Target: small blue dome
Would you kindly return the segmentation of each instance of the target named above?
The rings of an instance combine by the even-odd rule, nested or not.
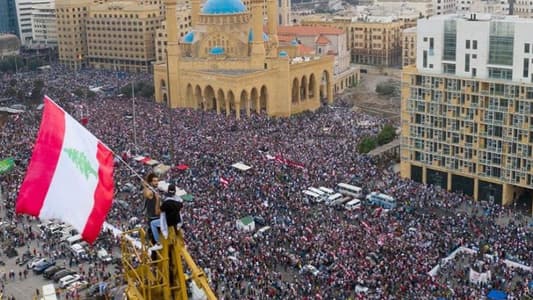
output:
[[[194,39],[194,33],[195,32],[191,31],[189,32],[183,37],[182,41],[185,43],[193,43]]]
[[[279,53],[279,57],[288,57],[288,55],[286,51],[280,51]]]
[[[299,45],[299,43],[297,39],[293,39],[291,42],[291,45],[295,46]]]
[[[254,33],[253,35],[253,30],[251,29],[250,28],[248,38],[248,42],[252,42],[253,41]],[[265,33],[263,31],[263,41],[269,41],[269,36]]]
[[[220,55],[225,53],[224,48],[223,48],[219,46],[214,46],[216,47],[211,48],[210,53],[212,55]]]
[[[202,14],[229,14],[242,13],[247,11],[243,3],[239,0],[208,0],[204,5],[202,9]]]

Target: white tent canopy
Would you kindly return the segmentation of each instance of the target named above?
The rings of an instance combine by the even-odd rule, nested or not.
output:
[[[159,176],[165,174],[169,171],[171,167],[167,165],[163,164],[159,164],[153,168],[154,172],[155,173]]]
[[[245,164],[241,162],[236,162],[238,163],[235,163],[231,166],[242,171],[246,171],[252,168],[252,167]]]

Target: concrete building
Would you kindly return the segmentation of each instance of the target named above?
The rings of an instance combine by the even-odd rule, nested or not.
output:
[[[240,0],[207,0],[201,9],[199,0],[191,1],[191,14],[192,30],[179,41],[176,20],[176,0],[166,0],[166,25],[168,41],[167,49],[168,57],[167,62],[154,65],[154,81],[156,101],[165,103],[172,107],[184,107],[214,111],[238,118],[255,113],[264,113],[274,116],[287,116],[307,110],[314,110],[321,106],[321,101],[333,102],[332,80],[334,56],[321,56],[300,54],[298,45],[281,46],[278,40],[277,4],[276,0],[267,0],[266,7],[268,21],[264,24],[264,2],[260,0],[252,0],[249,12]],[[288,52],[294,52],[296,56],[291,56]]]
[[[479,13],[495,15],[509,15],[509,2],[506,0],[472,0],[469,9],[465,9],[466,13]]]
[[[420,20],[417,29],[417,53],[416,66],[404,68],[402,81],[401,176],[425,183],[438,185],[449,190],[460,191],[478,200],[492,201],[506,205],[518,198],[531,202],[533,183],[533,48],[533,19],[522,19],[514,16],[494,17],[487,15],[473,15],[467,18],[455,15],[445,15]]]
[[[416,45],[417,27],[413,27],[402,30],[402,66],[407,66],[416,64],[416,55],[417,43]]]
[[[529,0],[514,0],[513,7],[513,15],[517,15],[522,17],[529,18],[533,17],[533,2]]]
[[[85,22],[89,12],[90,5],[97,2],[97,0],[78,0],[74,1],[66,0],[56,0],[56,13],[57,23],[58,41],[59,59],[61,63],[71,68],[77,69],[86,65],[87,51],[86,29]]]
[[[20,46],[20,42],[17,36],[13,34],[3,34],[1,35],[0,36],[0,59],[3,59],[4,57],[9,56],[19,55]]]
[[[455,13],[457,9],[457,1],[460,1],[458,0],[433,0],[433,4],[434,10],[436,15],[443,15],[453,13]],[[465,1],[469,1],[471,0],[463,0]]]
[[[55,11],[55,3],[46,4],[34,5],[32,11],[32,45],[44,46],[49,47],[57,47],[57,23]]]
[[[18,25],[18,35],[23,46],[31,46],[32,42],[33,35],[32,28],[32,15],[34,6],[47,5],[53,5],[53,0],[16,0],[16,6]]]
[[[411,0],[407,1],[395,0],[376,0],[374,4],[368,8],[375,10],[379,8],[384,11],[379,15],[381,16],[394,15],[398,17],[414,13],[418,17],[422,17],[431,16],[435,14],[435,9],[434,4],[432,0]],[[375,13],[372,15],[376,15]]]
[[[141,5],[133,1],[122,1],[120,2],[112,2],[90,6],[88,16],[86,20],[87,58],[89,65],[96,68],[123,70],[137,72],[141,71],[148,72],[151,68],[151,64],[155,59],[155,34],[161,23],[160,8],[155,5]]]
[[[316,56],[333,55],[335,58],[333,75],[334,93],[340,93],[349,87],[356,85],[359,81],[360,76],[359,69],[350,64],[350,51],[347,47],[345,32],[337,28],[322,26],[280,26],[278,29],[278,38],[281,46],[287,46],[297,44],[301,53],[311,54]],[[290,56],[295,56],[296,52],[292,55],[289,53]]]
[[[191,10],[190,6],[186,5],[177,6],[176,14],[177,18],[176,24],[179,24],[177,29],[178,31],[178,38],[181,39],[190,31],[192,23],[191,20]],[[166,44],[167,46],[166,22],[162,20],[160,28],[156,30],[156,41],[155,45],[156,55],[156,62],[162,62],[166,61]]]
[[[364,64],[382,66],[401,66],[401,32],[404,22],[396,17],[391,16],[387,17],[366,16],[359,18],[342,17],[324,18],[316,18],[310,17],[301,20],[302,25],[323,26],[331,26],[341,29],[346,33],[348,46],[351,52],[352,62],[358,64]]]
[[[17,16],[16,4],[15,0],[2,0],[0,3],[0,33],[7,33],[19,35],[18,27]]]

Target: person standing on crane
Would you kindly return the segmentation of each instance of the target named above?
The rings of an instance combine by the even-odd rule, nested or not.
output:
[[[158,207],[157,209],[160,213],[160,218],[151,221],[150,226],[154,240],[155,240],[155,245],[149,249],[152,251],[162,249],[160,242],[159,231],[160,228],[165,238],[168,237],[168,226],[173,226],[177,231],[177,228],[181,227],[181,209],[183,206],[182,201],[180,197],[176,196],[176,187],[174,184],[170,184],[166,193],[165,198],[160,208]]]
[[[143,194],[145,201],[146,217],[149,227],[152,228],[151,222],[159,220],[160,210],[160,196],[157,192],[158,182],[159,184],[159,178],[153,173],[147,174],[146,180],[143,184],[144,188],[143,190]],[[159,233],[152,231],[156,245],[153,247],[157,246],[158,239],[155,238],[155,235]]]

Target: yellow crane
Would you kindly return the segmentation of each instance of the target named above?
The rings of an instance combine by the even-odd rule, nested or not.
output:
[[[121,241],[122,259],[127,286],[126,295],[130,300],[188,300],[187,283],[190,278],[198,288],[202,290],[208,300],[215,300],[216,296],[210,288],[206,275],[196,264],[186,249],[182,231],[169,227],[168,238],[161,238],[162,249],[150,254],[145,231],[141,228],[123,233]],[[141,243],[131,238],[132,233],[137,233],[140,238]],[[186,266],[190,274],[185,274]]]

